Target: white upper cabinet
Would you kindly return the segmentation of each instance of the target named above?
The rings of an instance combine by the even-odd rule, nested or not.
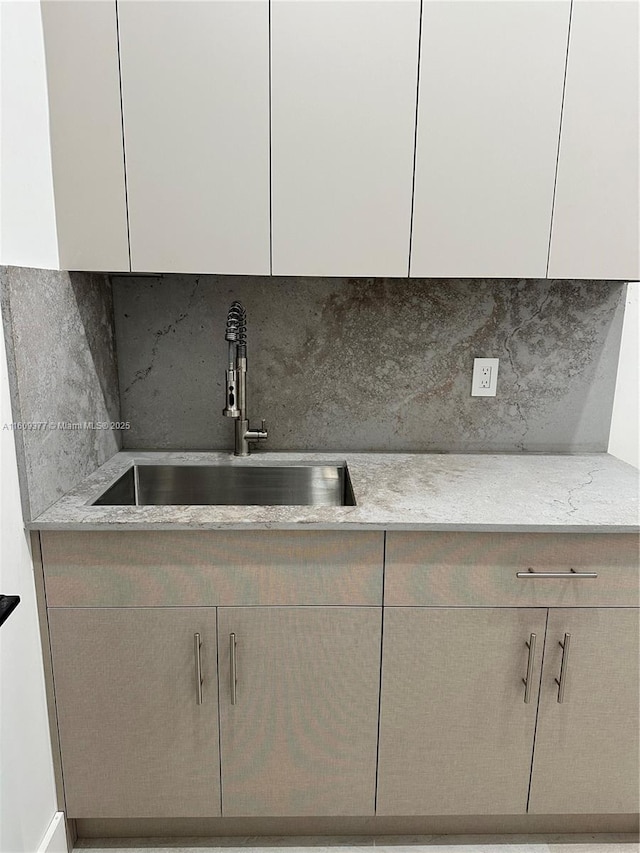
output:
[[[161,2],[122,0],[118,5],[131,256],[132,271],[207,272],[238,274],[270,274],[269,201],[269,0],[165,0]]]
[[[49,118],[40,124],[41,153],[36,158],[31,106],[22,116],[20,100],[31,103],[40,43],[36,34],[28,60],[7,48],[8,109],[5,196],[2,213],[7,237],[4,257],[37,265],[52,256],[62,269],[264,275],[489,278],[566,278],[634,280],[640,278],[639,0],[206,0],[41,0]],[[30,200],[44,186],[43,202]]]
[[[115,2],[79,2],[75,0],[47,0],[41,4],[46,59],[51,155],[60,269],[79,270],[129,271],[129,263],[117,38]]]
[[[570,0],[506,2],[480,2],[476,0],[423,0],[414,209],[410,275],[424,277],[544,277],[546,273],[570,11]]]
[[[640,279],[639,120],[639,0],[574,0],[572,17],[549,268],[549,277]]]
[[[352,276],[406,276],[408,271],[419,30],[420,0],[271,0],[272,138],[272,201],[273,273],[280,275]]]

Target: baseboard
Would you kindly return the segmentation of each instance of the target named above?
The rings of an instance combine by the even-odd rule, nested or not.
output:
[[[38,849],[37,853],[69,853],[70,848],[68,847],[66,830],[64,816],[63,812],[56,812],[53,817]]]
[[[138,838],[143,837],[184,838],[189,837],[310,836],[451,835],[509,835],[606,834],[618,833],[638,835],[639,815],[521,815],[397,817],[341,817],[263,818],[194,818],[76,819],[78,838]]]

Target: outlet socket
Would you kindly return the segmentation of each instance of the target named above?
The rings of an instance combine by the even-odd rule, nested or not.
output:
[[[499,358],[475,358],[473,370],[471,396],[496,396]]]

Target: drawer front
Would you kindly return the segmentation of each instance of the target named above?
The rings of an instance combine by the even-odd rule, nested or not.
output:
[[[319,605],[382,605],[383,532],[285,531],[178,531],[84,532],[44,531],[41,536],[47,603],[48,607],[115,606]]]
[[[384,604],[394,606],[503,606],[544,607],[639,606],[639,570],[638,537],[631,534],[503,534],[392,532],[387,534]],[[573,568],[575,575],[567,577],[537,577],[536,573],[570,573]],[[596,578],[580,577],[583,573],[597,574]]]

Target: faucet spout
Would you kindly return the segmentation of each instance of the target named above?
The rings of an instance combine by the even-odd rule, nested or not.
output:
[[[226,392],[225,407],[222,415],[235,419],[235,440],[234,455],[247,457],[250,453],[249,443],[266,440],[268,436],[263,419],[261,429],[251,429],[247,412],[246,389],[247,357],[246,334],[246,312],[243,305],[236,301],[230,306],[227,318],[225,338],[229,343],[229,353],[225,384]]]

